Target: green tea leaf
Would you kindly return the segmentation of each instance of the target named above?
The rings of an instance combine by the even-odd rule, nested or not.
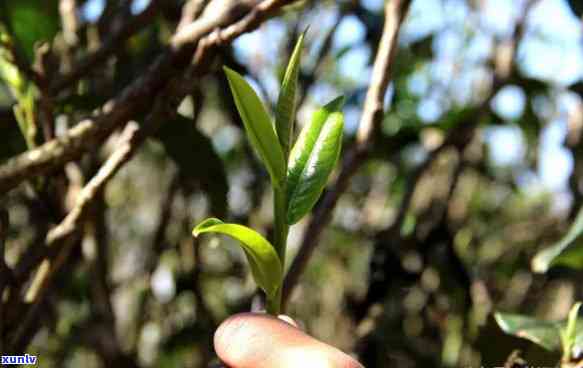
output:
[[[227,203],[228,183],[222,160],[215,151],[210,139],[198,130],[193,120],[182,117],[178,117],[174,120],[166,122],[161,126],[156,135],[162,144],[169,157],[174,161],[185,184],[196,184],[209,195],[212,213],[217,216],[224,216],[227,211]]]
[[[332,171],[338,160],[342,141],[343,125],[343,116],[340,109],[344,101],[344,97],[339,97],[315,112],[310,123],[303,128],[290,154],[287,182],[288,186],[288,203],[287,220],[290,225],[295,223],[311,210],[321,194]]]
[[[580,246],[580,239],[583,232],[583,208],[580,209],[575,221],[571,226],[567,234],[557,243],[539,252],[534,258],[531,265],[534,272],[544,273],[553,265],[561,264],[577,268],[583,267],[583,247]]]
[[[561,323],[549,321],[540,320],[530,317],[516,314],[496,313],[495,318],[499,326],[505,333],[529,340],[546,349],[552,351],[561,351],[561,340],[560,333]]]
[[[254,278],[258,286],[263,289],[268,296],[272,296],[276,294],[282,282],[283,272],[282,266],[278,256],[273,246],[261,235],[248,227],[236,224],[225,223],[218,219],[214,218],[208,218],[193,229],[193,234],[196,238],[200,233],[213,232],[224,234],[239,240],[248,260]]]
[[[285,155],[289,154],[291,136],[293,136],[293,128],[295,119],[296,105],[296,95],[298,78],[300,67],[301,54],[305,32],[300,35],[290,59],[284,75],[276,109],[276,129],[281,146]]]
[[[244,124],[249,139],[265,165],[274,185],[280,187],[285,177],[285,164],[284,155],[275,132],[270,118],[263,104],[253,89],[240,74],[224,66],[225,71],[238,110]]]

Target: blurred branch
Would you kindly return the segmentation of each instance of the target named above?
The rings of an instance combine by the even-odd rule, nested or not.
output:
[[[4,208],[0,208],[0,352],[4,350],[4,302],[3,297],[5,289],[11,279],[9,275],[10,271],[5,262],[5,239],[6,241],[9,225],[9,214]]]
[[[79,27],[79,20],[77,14],[77,0],[59,0],[59,10],[64,39],[66,44],[69,46],[74,45],[78,42],[77,31]]]
[[[498,67],[494,72],[494,80],[488,94],[484,99],[471,113],[466,115],[455,127],[450,130],[444,142],[430,153],[425,161],[417,167],[409,178],[395,220],[388,228],[382,230],[376,234],[374,248],[369,267],[369,285],[364,298],[355,306],[354,315],[356,321],[361,321],[367,314],[371,306],[382,301],[398,276],[393,267],[394,262],[400,264],[400,252],[412,249],[427,257],[431,248],[441,244],[445,244],[447,253],[447,261],[455,277],[463,287],[466,292],[470,293],[472,279],[453,247],[453,235],[448,227],[446,209],[452,197],[463,169],[468,166],[462,156],[465,149],[472,140],[481,120],[490,114],[490,106],[493,99],[502,87],[512,79],[518,72],[516,65],[516,51],[524,35],[524,23],[529,11],[538,0],[533,0],[526,4],[524,11],[516,24],[516,28],[513,34],[511,51],[513,55],[505,69],[510,73],[501,73]],[[402,234],[401,230],[419,183],[424,175],[444,150],[450,147],[455,147],[461,159],[453,173],[449,190],[444,202],[445,208],[438,213],[430,213],[425,216],[426,220],[424,225],[429,221],[433,223],[424,239],[406,239]],[[401,277],[406,279],[410,276],[405,272],[401,272]],[[421,219],[416,227],[417,231],[420,227]]]
[[[189,0],[183,5],[181,18],[177,27],[178,33],[185,27],[190,24],[199,17],[209,1],[207,0]]]
[[[159,96],[151,111],[140,127],[134,122],[129,122],[121,135],[116,149],[77,196],[76,204],[62,222],[48,233],[45,240],[46,248],[55,248],[56,256],[53,260],[45,259],[36,274],[26,294],[25,300],[33,305],[26,314],[23,322],[13,336],[11,345],[16,348],[22,345],[22,342],[31,326],[34,322],[54,276],[63,266],[69,255],[86,216],[93,202],[103,190],[105,186],[120,168],[131,159],[137,150],[150,134],[157,130],[160,124],[169,117],[173,116],[183,96],[192,90],[193,82],[198,75],[198,64],[194,63],[184,75],[169,82],[165,89],[159,92]]]
[[[413,174],[409,177],[405,193],[399,207],[395,220],[389,230],[381,231],[379,236],[390,234],[399,233],[407,214],[408,209],[409,209],[417,187],[423,175],[437,159],[444,150],[450,147],[455,147],[461,154],[465,148],[471,141],[475,132],[478,119],[470,121],[463,121],[458,129],[453,129],[442,144],[430,152],[426,160],[414,170]]]
[[[147,281],[147,285],[150,285],[152,277],[157,267],[162,253],[168,247],[166,236],[167,227],[172,217],[172,212],[174,200],[180,189],[180,179],[177,174],[171,180],[165,195],[160,204],[160,213],[158,219],[158,223],[156,227],[150,248],[151,250],[146,260],[144,273]],[[146,291],[146,295],[143,296],[138,307],[138,313],[136,314],[138,321],[136,325],[139,332],[147,321],[146,308],[152,293],[151,286]]]
[[[48,83],[49,77],[54,72],[51,69],[49,60],[51,52],[50,46],[47,42],[35,49],[35,64],[33,67],[39,79],[37,81],[39,93],[39,111],[38,113],[41,127],[43,131],[45,141],[48,141],[54,138],[55,121],[54,114],[54,105],[52,95],[48,89]]]
[[[262,2],[255,6],[238,2],[231,7],[218,12],[214,8],[174,36],[171,42],[171,47],[152,64],[144,75],[133,82],[114,100],[104,106],[102,114],[96,117],[83,120],[61,137],[50,141],[39,147],[12,158],[0,167],[0,193],[8,191],[23,181],[36,175],[43,175],[62,166],[66,163],[79,157],[88,149],[106,137],[114,130],[137,114],[149,110],[157,91],[161,91],[171,78],[175,76],[189,64],[193,52],[195,52],[193,66],[199,76],[206,73],[210,65],[208,58],[216,48],[230,42],[239,35],[257,28],[262,22],[274,16],[284,6],[294,1],[288,0],[271,0]]]
[[[151,0],[146,8],[139,14],[126,22],[106,40],[98,50],[87,56],[71,69],[73,70],[66,75],[62,76],[51,83],[49,90],[52,95],[56,95],[64,89],[69,87],[76,82],[91,72],[95,67],[104,62],[122,46],[125,41],[151,23],[151,19],[155,16],[157,9],[160,4],[161,0]],[[65,3],[71,0],[64,0]]]
[[[340,8],[340,13],[337,17],[334,23],[330,28],[324,37],[322,44],[315,59],[316,61],[310,73],[305,75],[300,75],[303,77],[301,81],[303,86],[303,92],[300,96],[298,102],[298,106],[301,106],[305,100],[311,86],[315,83],[317,74],[322,66],[326,57],[330,52],[332,46],[332,42],[340,23],[349,10],[347,6],[344,6]],[[290,51],[287,53],[291,55],[293,45],[290,41]]]
[[[109,234],[106,219],[106,207],[103,189],[98,194],[91,208],[90,220],[85,223],[85,241],[89,241],[95,247],[95,254],[89,258],[91,279],[91,304],[92,316],[99,326],[93,330],[98,347],[97,349],[105,366],[118,366],[120,362],[124,362],[124,366],[133,367],[138,366],[133,356],[126,355],[121,347],[116,327],[116,317],[114,308],[112,304],[112,288],[110,280],[109,247]]]
[[[385,3],[385,24],[377,55],[374,63],[370,86],[368,90],[359,127],[355,144],[345,156],[340,173],[330,189],[323,198],[319,206],[315,209],[314,213],[302,240],[301,246],[286,276],[282,297],[284,307],[305,268],[310,257],[318,243],[319,237],[330,219],[333,210],[341,194],[346,190],[350,179],[365,160],[368,155],[371,141],[374,137],[373,131],[381,124],[384,113],[384,98],[389,84],[394,57],[398,47],[397,43],[400,27],[407,12],[410,4],[410,0],[393,0]]]
[[[47,247],[52,247],[60,243],[59,251],[55,259],[51,261],[47,260],[43,261],[32,282],[26,294],[25,300],[33,304],[25,316],[21,325],[15,333],[10,344],[14,348],[20,345],[25,334],[33,323],[54,275],[64,264],[68,256],[82,222],[95,198],[124,163],[128,161],[135,148],[135,143],[137,139],[139,130],[136,123],[130,122],[122,134],[120,141],[120,146],[108,159],[95,175],[79,193],[75,206],[60,224],[48,233],[45,242]]]

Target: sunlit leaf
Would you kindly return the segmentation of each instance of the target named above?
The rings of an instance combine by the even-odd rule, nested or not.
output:
[[[579,212],[574,222],[565,236],[554,245],[539,252],[532,261],[532,267],[533,271],[543,273],[547,271],[551,266],[559,264],[572,267],[579,268],[583,267],[583,249],[580,245],[581,236],[583,232],[583,207]]]
[[[296,105],[296,95],[298,78],[300,67],[301,55],[305,31],[300,36],[295,46],[284,75],[276,109],[276,129],[281,146],[285,155],[289,152],[290,146],[290,141],[293,134],[293,128],[295,119]]]
[[[285,164],[283,152],[280,145],[271,120],[263,104],[253,89],[241,75],[225,66],[224,68],[237,108],[242,119],[248,136],[252,144],[264,163],[274,185],[280,186],[285,177]]]
[[[287,218],[288,224],[294,224],[310,211],[320,196],[337,161],[340,153],[343,129],[343,116],[340,110],[343,103],[343,97],[339,97],[315,112],[310,123],[303,128],[290,154],[288,173],[288,207]]]
[[[239,240],[242,248],[246,255],[253,275],[257,285],[265,291],[267,295],[275,295],[281,283],[283,271],[281,263],[273,246],[261,235],[255,231],[242,225],[225,223],[218,219],[214,218],[209,218],[202,222],[193,229],[193,234],[196,238],[200,233],[212,232],[224,234]]]

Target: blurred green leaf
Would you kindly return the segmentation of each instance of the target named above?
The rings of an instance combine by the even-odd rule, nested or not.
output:
[[[60,18],[58,10],[58,0],[52,0],[40,1],[36,0],[2,0],[0,7],[0,12],[5,13],[0,20],[9,22],[7,25],[17,41],[19,47],[27,58],[29,62],[32,62],[34,54],[34,46],[37,42],[46,41],[50,42],[57,33],[59,29],[59,22]]]
[[[581,306],[580,302],[573,305],[569,313],[567,321],[565,326],[560,332],[562,341],[563,351],[563,358],[568,360],[571,354],[573,346],[575,346],[577,342],[577,319],[579,310]]]
[[[287,220],[290,225],[295,223],[311,210],[321,194],[327,182],[329,176],[337,162],[340,153],[343,129],[343,114],[339,111],[344,102],[344,97],[339,97],[315,112],[310,123],[303,128],[290,154],[288,174],[288,207]]]
[[[224,68],[238,110],[243,121],[249,139],[261,158],[267,169],[274,185],[279,187],[285,177],[285,164],[283,152],[280,145],[270,118],[262,102],[253,89],[241,75],[225,66]]]
[[[200,233],[213,232],[224,234],[239,240],[248,260],[255,281],[259,287],[263,289],[268,296],[272,296],[276,294],[281,284],[283,273],[281,262],[273,246],[261,235],[255,231],[242,225],[236,224],[227,224],[216,218],[209,218],[202,222],[193,229],[193,234],[196,238]]]
[[[561,339],[560,334],[561,322],[556,322],[539,320],[531,317],[516,314],[500,313],[496,313],[495,318],[499,326],[505,333],[529,340],[546,349],[552,351],[560,351],[561,347]]]
[[[298,77],[300,68],[301,55],[305,33],[304,31],[300,36],[296,44],[290,59],[283,79],[279,97],[277,102],[276,113],[276,129],[281,146],[285,157],[290,150],[290,141],[293,134],[293,128],[295,119],[296,105],[295,101],[296,97]]]
[[[583,247],[579,246],[583,229],[583,208],[580,209],[574,222],[565,236],[554,245],[537,253],[532,262],[532,268],[534,272],[543,273],[547,271],[551,266],[560,264],[576,268],[583,268]]]
[[[554,351],[558,352],[566,348],[570,355],[574,347],[579,349],[583,347],[583,321],[577,318],[578,307],[577,303],[571,311],[569,320],[557,321],[549,321],[541,320],[531,317],[517,314],[501,313],[496,313],[495,318],[501,329],[507,334],[526,339],[550,351]],[[561,337],[564,333],[565,338]]]
[[[9,86],[11,90],[16,91],[20,91],[24,88],[25,82],[18,69],[15,65],[6,60],[0,52],[0,78]]]
[[[214,149],[211,140],[199,131],[192,120],[178,116],[176,120],[167,122],[157,131],[157,136],[168,154],[177,165],[181,176],[188,182],[198,183],[209,196],[213,214],[220,216],[225,216],[227,209],[227,202],[228,184],[222,161]]]

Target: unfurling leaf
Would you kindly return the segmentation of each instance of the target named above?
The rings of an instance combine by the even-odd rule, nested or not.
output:
[[[244,124],[249,139],[265,165],[274,185],[279,187],[285,178],[285,161],[283,153],[270,118],[262,102],[253,89],[241,75],[231,69],[224,67],[225,72],[238,110]]]
[[[240,241],[242,249],[244,250],[256,283],[268,296],[272,296],[276,294],[282,282],[283,272],[282,266],[279,258],[273,246],[261,235],[255,231],[247,227],[236,224],[225,223],[218,219],[214,218],[210,218],[205,220],[193,229],[193,234],[196,238],[200,233],[212,232],[224,234]]]
[[[583,268],[583,248],[580,241],[583,233],[583,208],[580,209],[575,221],[571,226],[567,234],[555,244],[537,253],[532,262],[532,268],[534,272],[544,273],[553,265],[560,264],[576,268]]]
[[[344,101],[344,97],[339,97],[315,112],[310,123],[303,128],[290,154],[287,180],[288,190],[288,203],[287,220],[290,225],[295,223],[311,210],[320,196],[339,157],[342,140],[343,126],[343,116],[340,110]]]
[[[296,44],[286,69],[277,103],[276,112],[276,131],[285,156],[289,153],[291,136],[293,136],[293,128],[295,119],[296,103],[295,103],[302,48],[305,32],[300,35]]]

